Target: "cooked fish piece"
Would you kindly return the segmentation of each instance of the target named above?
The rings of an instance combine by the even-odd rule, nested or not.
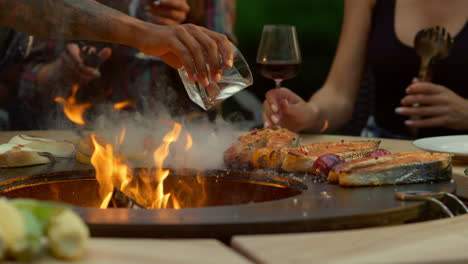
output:
[[[319,157],[326,154],[335,154],[346,160],[352,160],[364,157],[377,149],[380,143],[380,140],[372,140],[368,141],[345,141],[323,142],[312,144],[294,148],[286,149],[274,153],[274,159],[283,160],[280,162],[278,160],[276,164],[282,163],[280,168],[286,171],[294,171],[307,172],[311,171],[313,162]]]
[[[255,150],[250,157],[250,163],[251,167],[256,168],[269,168],[273,169],[280,168],[278,167],[282,164],[278,164],[279,159],[275,159],[275,153],[281,150],[277,148],[262,148]]]
[[[424,152],[402,152],[376,157],[369,157],[355,160],[339,165],[329,172],[328,180],[332,182],[337,182],[341,185],[346,186],[373,186],[391,184],[418,183],[434,181],[449,180],[452,173],[451,158],[450,154]]]
[[[274,148],[279,147],[289,146],[300,137],[297,134],[284,128],[265,128],[263,129],[256,129],[249,131],[246,135],[240,136],[238,140],[243,143],[249,144],[250,146],[255,148],[270,147]]]
[[[264,156],[266,152],[270,153],[271,151],[287,147],[297,146],[300,140],[299,136],[295,133],[283,128],[279,129],[269,128],[264,129],[255,129],[249,132],[245,135],[239,137],[238,141],[225,151],[224,156],[225,163],[230,166],[246,167],[251,166],[258,167],[257,163],[258,159],[254,159],[254,157],[259,157]]]

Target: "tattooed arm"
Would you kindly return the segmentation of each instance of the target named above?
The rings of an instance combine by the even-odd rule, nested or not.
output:
[[[221,59],[229,68],[232,64],[232,51],[228,40],[222,35],[208,30],[204,28],[188,24],[184,25],[160,26],[138,20],[92,0],[0,0],[0,23],[22,32],[46,38],[80,39],[116,43],[135,47],[148,54],[161,57],[164,61],[173,67],[178,68],[184,65],[192,79],[200,81],[203,85],[208,83],[207,78],[210,73],[213,79],[218,79],[218,74],[221,68]],[[212,71],[208,73],[207,63]]]

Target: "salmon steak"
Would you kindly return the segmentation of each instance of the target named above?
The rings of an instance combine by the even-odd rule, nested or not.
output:
[[[313,172],[312,167],[313,163],[321,156],[328,154],[334,154],[340,157],[346,161],[362,158],[375,151],[378,147],[380,143],[380,140],[369,140],[367,141],[341,141],[323,142],[306,145],[294,148],[289,148],[278,150],[271,154],[271,158],[274,160],[276,167],[289,172]]]
[[[381,140],[353,141],[342,141],[322,142],[301,146],[299,146],[300,139],[298,135],[286,129],[267,129],[257,129],[249,132],[245,135],[240,137],[224,154],[224,161],[228,167],[279,169],[290,172],[312,172],[312,165],[317,158],[326,154],[335,154],[346,160],[351,160],[364,157],[378,148]]]
[[[338,183],[343,186],[373,186],[394,184],[420,183],[425,182],[449,180],[452,174],[451,157],[453,155],[441,153],[419,152],[399,152],[401,153],[390,154],[374,157],[368,157],[347,162],[337,166],[330,171],[328,175],[328,181]]]
[[[252,165],[251,160],[257,150],[266,150],[271,151],[287,147],[299,146],[300,136],[295,133],[283,128],[265,128],[263,129],[255,129],[249,132],[245,135],[239,137],[237,142],[232,145],[224,153],[224,162],[230,167],[248,167]]]

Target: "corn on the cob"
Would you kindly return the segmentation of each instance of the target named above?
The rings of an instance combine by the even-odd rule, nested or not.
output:
[[[40,224],[36,217],[30,212],[26,210],[18,209],[5,199],[0,197],[0,210],[3,214],[0,218],[0,228],[4,234],[6,249],[6,255],[16,260],[27,261],[35,257],[40,250],[40,241],[42,234],[42,229]]]
[[[14,199],[12,201],[15,206],[19,208],[26,209],[33,213],[40,221],[42,225],[42,230],[46,233],[48,240],[48,247],[51,254],[57,258],[68,259],[76,259],[83,255],[89,235],[89,231],[87,226],[77,214],[65,205],[60,203],[39,201],[30,199]]]
[[[56,217],[52,218],[48,226],[47,231],[48,243],[49,249],[52,255],[58,258],[71,259],[69,260],[80,258],[83,254],[85,250],[87,241],[89,237],[89,231],[87,226],[79,216],[71,210],[67,209],[59,213]]]

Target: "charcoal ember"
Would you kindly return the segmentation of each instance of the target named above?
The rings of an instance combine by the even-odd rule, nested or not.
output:
[[[108,208],[119,208],[140,209],[146,209],[146,208],[139,204],[133,199],[125,194],[123,192],[116,188],[114,188],[111,199],[109,203]]]

